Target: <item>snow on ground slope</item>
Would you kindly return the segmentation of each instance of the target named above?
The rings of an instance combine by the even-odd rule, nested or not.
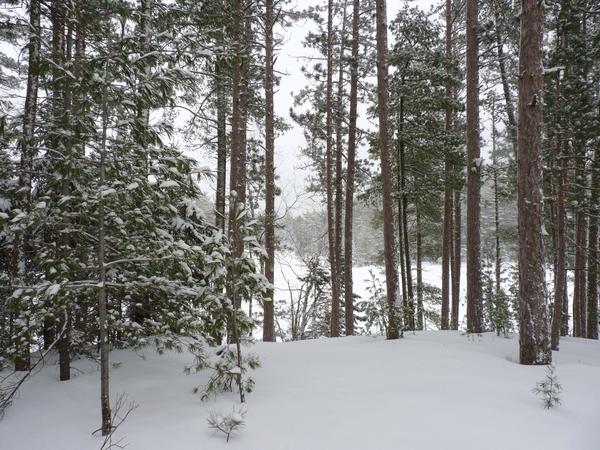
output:
[[[228,393],[204,404],[192,391],[193,387],[206,381],[208,373],[185,375],[181,368],[191,360],[188,354],[167,353],[162,357],[147,349],[144,360],[128,351],[112,351],[110,360],[123,362],[120,367],[112,370],[112,397],[121,392],[127,392],[139,405],[119,431],[131,450],[227,449],[232,450],[384,450],[389,449],[430,450],[596,450],[600,449],[597,427],[600,421],[600,342],[566,337],[559,353],[554,353],[559,381],[563,384],[562,406],[544,411],[541,401],[530,391],[544,376],[544,367],[528,367],[517,365],[518,338],[497,337],[491,334],[475,337],[453,332],[418,332],[396,341],[387,341],[382,338],[358,337],[271,344],[258,343],[252,350],[260,355],[263,366],[255,372],[256,390],[247,397],[247,426],[227,444],[222,436],[208,429],[206,419],[211,411],[230,412],[236,403],[236,396]],[[23,387],[20,396],[0,423],[0,450],[84,450],[99,449],[101,440],[89,434],[99,426],[99,373],[90,362],[78,361],[77,377],[68,382],[57,382],[57,366],[47,366]]]

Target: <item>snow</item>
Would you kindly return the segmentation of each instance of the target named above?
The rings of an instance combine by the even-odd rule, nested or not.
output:
[[[272,344],[258,343],[251,350],[260,356],[263,367],[254,371],[255,391],[247,396],[245,428],[227,443],[221,434],[208,428],[206,420],[212,414],[226,414],[239,409],[235,393],[223,394],[205,404],[191,391],[208,380],[209,371],[185,376],[182,368],[193,360],[190,354],[170,352],[160,356],[148,348],[142,358],[127,350],[112,351],[111,359],[121,364],[111,371],[112,400],[124,392],[138,405],[116,434],[134,450],[184,449],[275,450],[395,449],[494,450],[516,449],[537,450],[598,450],[597,427],[600,417],[600,342],[573,338],[562,339],[560,352],[554,354],[557,378],[563,386],[562,405],[548,411],[530,390],[544,378],[545,368],[517,365],[518,337],[505,338],[493,335],[469,336],[456,332],[429,331],[407,334],[404,339],[389,342],[380,337],[355,337]],[[75,361],[74,379],[59,383],[57,365],[47,365],[23,387],[19,397],[0,423],[0,448],[4,450],[76,450],[99,449],[102,439],[91,434],[99,425],[99,372],[94,362]]]

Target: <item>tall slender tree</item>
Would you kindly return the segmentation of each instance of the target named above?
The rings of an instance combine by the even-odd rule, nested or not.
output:
[[[379,129],[379,144],[383,198],[384,230],[384,241],[385,247],[384,251],[388,312],[387,339],[398,339],[399,333],[401,316],[398,312],[398,296],[399,298],[397,263],[396,257],[397,253],[396,238],[394,219],[394,207],[392,197],[393,185],[391,169],[391,160],[389,146],[389,133],[388,122],[389,118],[388,93],[387,27],[386,6],[386,0],[376,0],[376,7],[377,72],[378,109]]]
[[[273,33],[274,21],[273,0],[266,0],[265,7],[265,113],[265,176],[266,182],[265,217],[265,245],[267,256],[265,263],[265,275],[270,284],[274,284],[275,252],[275,177],[274,154],[274,118],[273,65],[274,61],[273,54]],[[263,334],[263,341],[275,341],[273,290],[263,304],[264,313]]]
[[[355,164],[356,150],[357,124],[358,70],[359,46],[359,28],[360,0],[353,0],[352,27],[352,53],[350,71],[350,104],[348,136],[347,166],[344,229],[344,255],[345,259],[344,270],[345,319],[345,329],[346,335],[354,335],[354,319],[352,262],[353,252],[353,219]]]
[[[556,157],[559,161],[558,191],[556,205],[556,261],[555,279],[554,304],[551,328],[551,347],[554,351],[559,349],[559,338],[564,321],[564,307],[567,302],[565,298],[566,286],[566,212],[565,208],[567,184],[567,155],[562,152],[562,134],[558,116],[559,116],[560,90],[560,70],[556,75],[556,104],[555,135],[555,147]]]
[[[27,82],[23,115],[23,127],[20,145],[19,190],[21,194],[21,199],[18,206],[24,212],[28,211],[31,205],[32,197],[32,184],[33,162],[36,151],[34,143],[38,96],[39,80],[39,70],[41,43],[41,36],[40,19],[41,13],[39,0],[31,0],[29,7],[29,15],[28,34],[29,32]],[[11,258],[11,281],[13,285],[20,285],[25,284],[26,266],[26,257],[25,253],[28,245],[28,237],[23,226],[21,231],[17,233],[13,246]],[[16,329],[24,334],[15,338],[15,346],[17,350],[17,356],[15,360],[15,370],[20,371],[28,370],[30,366],[30,339],[26,330]],[[18,305],[13,313],[15,318],[19,317],[21,309]]]
[[[444,203],[443,226],[442,257],[442,296],[441,319],[441,329],[446,330],[450,328],[449,316],[450,310],[450,260],[452,241],[452,202],[453,198],[452,193],[451,179],[452,175],[451,159],[450,152],[451,150],[447,144],[445,149],[444,170]],[[445,7],[445,54],[447,61],[447,71],[450,71],[452,56],[452,0],[446,0]],[[452,127],[452,112],[451,108],[452,90],[449,73],[445,91],[447,102],[445,113],[445,126],[446,134],[449,135]]]
[[[327,10],[327,54],[326,109],[326,178],[327,216],[327,222],[332,298],[331,304],[330,337],[339,337],[340,284],[339,281],[339,271],[338,254],[336,254],[337,243],[336,234],[336,220],[334,190],[334,177],[333,118],[334,113],[333,108],[333,14],[333,0],[329,0]]]
[[[590,211],[588,237],[588,277],[587,294],[587,330],[586,337],[590,339],[598,339],[598,308],[600,256],[599,231],[600,201],[600,143],[597,143],[594,154],[594,159],[592,167],[590,202]]]
[[[466,25],[467,45],[466,62],[467,130],[466,135],[467,139],[467,331],[473,333],[479,333],[483,331],[482,324],[481,290],[480,233],[480,172],[481,168],[480,147],[479,110],[478,23],[478,0],[467,0]]]

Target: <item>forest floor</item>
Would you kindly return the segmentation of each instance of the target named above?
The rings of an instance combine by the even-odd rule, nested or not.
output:
[[[111,371],[112,400],[123,392],[139,405],[117,431],[116,436],[132,450],[242,449],[247,450],[383,450],[387,449],[500,450],[599,450],[598,426],[600,420],[600,342],[566,337],[561,342],[561,350],[553,354],[558,378],[563,387],[562,404],[547,411],[531,389],[545,377],[545,368],[517,365],[518,337],[504,338],[489,333],[479,336],[470,336],[455,332],[432,332],[407,333],[404,339],[389,342],[380,337],[358,337],[316,340],[281,344],[256,343],[250,350],[260,356],[262,367],[253,372],[256,390],[247,396],[245,428],[227,443],[223,435],[208,428],[207,419],[211,412],[227,413],[238,407],[237,396],[229,392],[203,403],[192,389],[207,382],[209,371],[187,376],[182,368],[193,361],[190,354],[169,352],[161,356],[148,348],[142,358],[130,351],[112,351],[110,361],[121,363]],[[100,424],[99,393],[99,372],[95,363],[81,360],[75,362],[74,379],[59,383],[57,366],[47,365],[22,388],[19,397],[0,423],[0,450],[76,450],[99,449],[103,439],[91,434]]]

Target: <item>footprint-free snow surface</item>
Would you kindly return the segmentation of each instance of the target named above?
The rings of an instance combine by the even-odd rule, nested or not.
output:
[[[111,372],[112,398],[123,392],[139,405],[119,429],[116,437],[131,450],[207,450],[211,449],[246,450],[381,450],[392,449],[415,450],[600,450],[600,345],[597,341],[569,338],[562,339],[560,351],[553,354],[558,378],[563,387],[562,405],[547,411],[531,390],[545,375],[545,367],[528,367],[517,364],[518,337],[505,338],[489,334],[469,336],[454,332],[418,332],[396,341],[387,341],[380,337],[357,337],[270,344],[257,343],[250,350],[259,355],[262,365],[253,375],[256,382],[255,391],[247,396],[245,428],[227,443],[223,435],[208,428],[207,419],[211,412],[227,413],[238,407],[236,395],[227,393],[205,403],[192,389],[206,382],[209,372],[191,375],[183,374],[183,367],[191,362],[190,354],[167,353],[161,357],[148,348],[142,358],[128,350],[111,352],[111,361],[120,363]],[[72,381],[58,382],[58,368],[49,364],[24,385],[18,398],[0,423],[0,450],[77,450],[100,449],[102,438],[90,435],[100,424],[99,393],[99,371],[91,362],[77,361]]]

